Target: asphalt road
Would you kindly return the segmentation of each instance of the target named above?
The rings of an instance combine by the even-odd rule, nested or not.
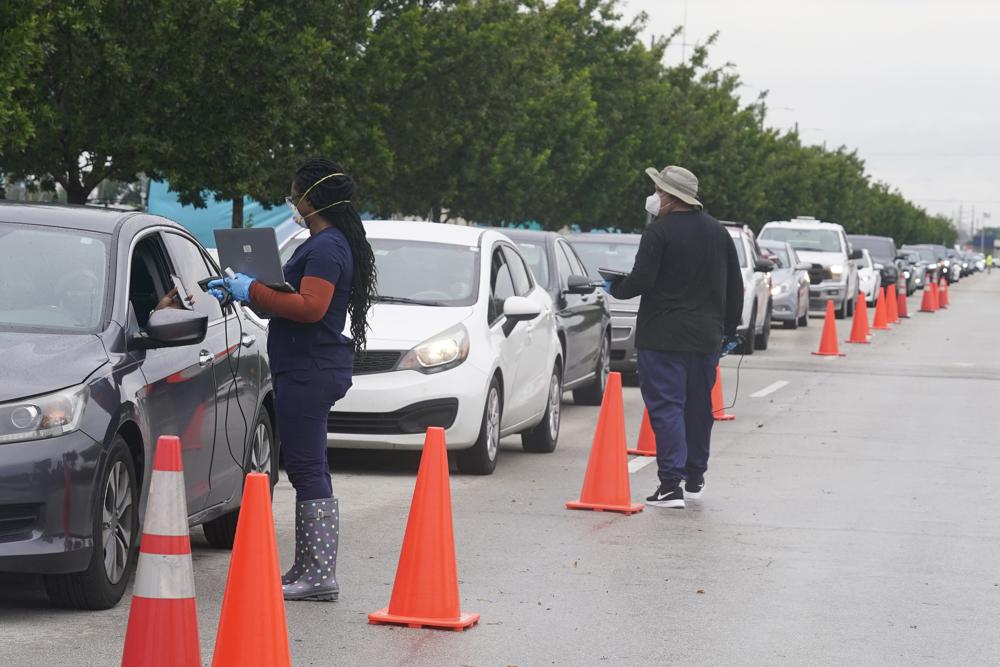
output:
[[[388,604],[416,469],[416,458],[390,454],[336,455],[334,485],[342,503],[341,600],[336,603],[289,603],[286,614],[295,665],[400,665],[851,664],[855,665],[996,664],[1000,661],[1000,547],[1000,456],[998,448],[1000,278],[979,275],[951,289],[952,308],[935,314],[917,314],[918,297],[910,298],[911,319],[864,346],[842,345],[846,358],[814,358],[821,322],[797,332],[774,330],[771,350],[743,359],[733,422],[716,424],[706,497],[683,511],[649,508],[636,516],[567,511],[562,504],[578,496],[598,410],[566,405],[559,449],[552,455],[526,455],[515,439],[507,443],[493,477],[451,477],[462,608],[482,614],[481,624],[463,633],[369,626],[365,615]],[[49,610],[36,581],[0,578],[0,655],[6,665],[113,665],[120,660],[129,604],[99,614]],[[214,643],[229,554],[209,549],[198,530],[194,531],[194,562],[203,655],[207,665]],[[282,561],[292,557],[293,492],[282,480],[274,504]],[[640,466],[633,462],[632,497],[639,501],[656,487],[655,465]],[[626,415],[633,443],[643,409],[637,388],[625,388]],[[731,401],[737,386],[737,357],[724,360],[724,390]],[[837,323],[841,341],[847,338],[850,322]]]

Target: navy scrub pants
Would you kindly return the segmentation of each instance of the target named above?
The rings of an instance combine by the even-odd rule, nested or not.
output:
[[[714,421],[711,402],[711,393],[716,378],[717,354],[709,354],[639,350],[638,356],[641,391],[656,439],[658,474],[661,485],[668,487],[676,486],[683,479],[701,479],[707,470],[711,431]]]
[[[327,440],[329,412],[334,403],[345,395],[351,384],[351,371],[309,369],[282,372],[274,376],[275,398],[278,431],[285,468],[290,481],[295,489],[298,502],[331,498],[333,494],[327,454]]]

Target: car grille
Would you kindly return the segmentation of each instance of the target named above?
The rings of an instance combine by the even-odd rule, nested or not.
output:
[[[809,270],[810,283],[815,285],[827,280],[832,279],[832,275],[827,268],[819,264],[812,264]]]
[[[40,508],[40,504],[11,504],[9,505],[0,505],[0,542],[13,541],[29,537],[32,528],[38,519]]]
[[[394,435],[423,433],[430,427],[450,428],[456,419],[459,403],[457,399],[450,398],[426,401],[414,404],[393,412],[384,413],[364,412],[331,412],[328,418],[328,433],[380,435]]]
[[[358,354],[355,358],[353,366],[353,375],[361,375],[379,373],[391,371],[396,365],[403,354],[403,351],[369,351]]]

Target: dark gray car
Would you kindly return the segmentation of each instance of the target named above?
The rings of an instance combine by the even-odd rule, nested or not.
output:
[[[220,271],[188,231],[166,219],[139,213],[47,205],[0,204],[0,457],[0,571],[42,573],[50,599],[60,605],[94,609],[111,607],[120,600],[134,568],[155,443],[161,434],[181,437],[190,525],[202,524],[209,543],[222,548],[232,546],[245,468],[266,471],[276,481],[277,442],[274,436],[271,380],[265,352],[265,331],[231,306],[226,312],[198,285]],[[160,303],[175,284],[174,276],[191,297],[190,305]]]
[[[632,270],[637,252],[641,235],[635,234],[586,233],[568,236],[571,244],[581,258],[592,279],[603,280],[597,270],[602,268],[628,272]],[[612,329],[611,352],[611,369],[626,374],[626,379],[634,381],[638,368],[638,356],[635,344],[636,321],[640,299],[619,300],[607,294],[607,300],[611,311]]]
[[[588,269],[571,246],[561,235],[551,232],[503,229],[502,231],[518,245],[522,255],[529,264],[537,282],[549,292],[555,306],[557,331],[563,349],[565,362],[563,386],[567,390],[573,390],[574,402],[587,405],[600,405],[610,369],[611,341],[610,312],[605,295],[588,273]]]

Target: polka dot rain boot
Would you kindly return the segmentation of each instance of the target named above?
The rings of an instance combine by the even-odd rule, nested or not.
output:
[[[283,585],[294,583],[302,575],[304,568],[303,564],[305,549],[304,529],[305,521],[302,514],[303,506],[308,503],[297,503],[295,514],[295,539],[294,562],[290,569],[283,575],[281,581]]]
[[[339,588],[335,576],[337,553],[339,537],[339,501],[335,498],[299,502],[296,509],[301,511],[302,526],[301,534],[297,523],[296,538],[297,562],[301,563],[302,573],[293,583],[283,584],[284,600],[335,601],[339,595]],[[300,539],[300,533],[302,552],[299,557]]]

